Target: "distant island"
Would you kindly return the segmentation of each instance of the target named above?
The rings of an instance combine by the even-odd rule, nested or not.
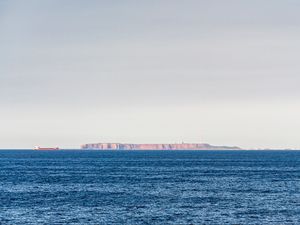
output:
[[[89,150],[241,150],[241,148],[234,146],[233,147],[229,146],[214,146],[209,144],[203,143],[192,143],[170,144],[142,144],[110,143],[92,143],[88,144],[83,144],[80,149]]]

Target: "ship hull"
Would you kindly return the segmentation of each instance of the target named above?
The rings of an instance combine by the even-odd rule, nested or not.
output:
[[[48,151],[52,151],[59,150],[59,148],[58,147],[52,148],[47,148],[37,147],[33,149],[35,150]]]

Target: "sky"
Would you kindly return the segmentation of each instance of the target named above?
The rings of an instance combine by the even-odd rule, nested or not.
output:
[[[245,148],[300,148],[300,88],[300,1],[296,0],[153,0],[149,1],[131,0],[42,0],[0,0],[0,148],[31,148],[35,145],[68,148],[78,148],[81,144],[98,142],[151,143],[168,143],[195,142],[234,146]]]

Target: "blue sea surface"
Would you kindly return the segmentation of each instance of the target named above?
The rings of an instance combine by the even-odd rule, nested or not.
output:
[[[300,151],[78,151],[56,151],[4,150],[0,152],[0,224],[9,225],[45,224],[149,224],[300,224]]]

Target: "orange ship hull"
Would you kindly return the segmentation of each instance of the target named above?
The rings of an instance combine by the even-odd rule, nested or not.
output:
[[[57,147],[52,148],[38,147],[33,148],[36,150],[59,150],[59,148]]]

